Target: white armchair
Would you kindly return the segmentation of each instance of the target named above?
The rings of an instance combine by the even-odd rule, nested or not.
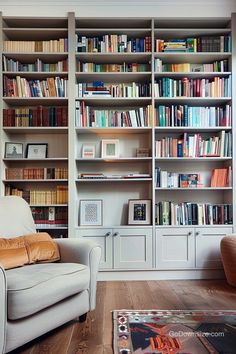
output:
[[[91,241],[78,238],[76,239],[62,239],[56,240],[59,246],[61,258],[60,262],[35,264],[6,270],[0,265],[0,353],[6,353],[59,326],[75,318],[79,317],[82,322],[86,317],[86,313],[94,309],[96,301],[96,281],[101,252],[100,247]],[[21,197],[0,197],[0,237],[11,238],[36,232],[30,208]]]

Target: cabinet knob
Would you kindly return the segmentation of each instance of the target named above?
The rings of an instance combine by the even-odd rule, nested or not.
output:
[[[200,232],[198,230],[196,233],[196,236],[199,236],[200,234]]]
[[[119,232],[115,232],[113,235],[114,237],[119,236]]]
[[[111,234],[111,232],[107,232],[105,235],[105,237],[109,237]]]
[[[189,233],[188,231],[188,236],[191,236],[192,234],[191,230]]]

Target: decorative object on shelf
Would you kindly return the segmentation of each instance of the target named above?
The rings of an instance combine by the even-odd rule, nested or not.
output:
[[[136,151],[136,156],[139,157],[149,157],[149,148],[137,148]]]
[[[33,144],[29,143],[31,144],[27,144],[26,157],[29,158],[36,159],[47,158],[48,148],[48,144],[46,143],[41,143]]]
[[[119,156],[119,140],[117,139],[103,139],[102,142],[101,153],[101,157],[104,158],[118,158]]]
[[[12,158],[16,159],[19,158],[23,158],[23,143],[19,143],[7,142],[5,144],[5,158]]]
[[[82,150],[82,158],[95,158],[95,144],[91,143],[85,143],[84,145],[83,143]]]
[[[102,225],[103,213],[103,201],[101,200],[80,200],[80,225],[83,226],[100,226]]]
[[[131,199],[129,200],[128,209],[128,223],[129,225],[142,224],[147,224],[147,225],[151,223],[151,200],[149,199]]]

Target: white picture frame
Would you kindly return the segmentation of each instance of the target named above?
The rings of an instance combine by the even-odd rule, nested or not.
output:
[[[101,157],[104,158],[119,158],[119,140],[117,139],[103,139],[101,143]]]
[[[103,222],[103,201],[101,200],[80,200],[80,209],[79,216],[80,226],[102,226]]]
[[[93,143],[84,143],[82,146],[82,158],[87,159],[95,158],[95,144]]]

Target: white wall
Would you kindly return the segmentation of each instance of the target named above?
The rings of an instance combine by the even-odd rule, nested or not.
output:
[[[0,0],[0,11],[2,11],[4,16],[66,16],[69,11],[74,11],[77,17],[178,17],[230,17],[232,12],[236,12],[236,0],[145,0],[60,0]]]

